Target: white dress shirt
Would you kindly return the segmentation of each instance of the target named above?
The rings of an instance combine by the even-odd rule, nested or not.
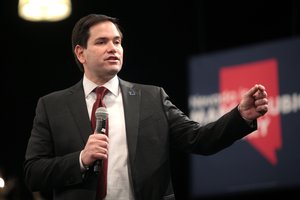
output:
[[[132,186],[130,180],[128,166],[128,151],[126,135],[125,122],[123,104],[122,96],[119,85],[119,80],[117,76],[116,76],[108,82],[102,85],[106,87],[109,91],[105,96],[103,100],[108,112],[109,131],[109,143],[108,158],[107,189],[107,195],[105,200],[134,200]],[[91,81],[84,75],[83,80],[83,85],[89,116],[91,117],[92,108],[94,103],[96,99],[96,95],[93,91],[95,87],[99,86]]]

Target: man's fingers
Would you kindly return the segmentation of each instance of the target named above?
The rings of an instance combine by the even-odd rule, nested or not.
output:
[[[259,84],[257,84],[259,90],[263,92],[264,90],[265,92],[265,87],[263,85]]]
[[[249,97],[252,97],[259,89],[259,85],[257,84],[251,88],[245,95]]]
[[[268,110],[268,105],[265,105],[261,106],[257,108],[257,112],[261,114],[263,116]]]
[[[257,97],[259,98],[263,98],[267,96],[267,94],[265,90],[265,87],[263,85],[259,84],[255,84],[246,94],[246,96],[252,97],[256,94],[257,90],[258,92],[259,90],[258,95]]]
[[[268,100],[266,98],[262,98],[260,99],[259,99],[254,102],[256,107],[263,105],[267,105],[268,104]]]
[[[254,96],[255,100],[264,99],[268,98],[267,97],[267,92],[265,91],[261,91],[259,90]]]

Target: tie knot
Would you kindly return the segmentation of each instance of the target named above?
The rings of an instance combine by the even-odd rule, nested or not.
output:
[[[102,86],[101,87],[97,87],[95,90],[97,97],[97,98],[100,97],[100,99],[104,99],[103,98],[106,94],[108,91],[108,89],[106,87]]]

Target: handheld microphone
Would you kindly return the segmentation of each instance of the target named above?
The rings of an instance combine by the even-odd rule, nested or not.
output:
[[[106,122],[108,115],[107,109],[104,107],[100,107],[96,109],[95,114],[96,122],[96,126],[95,131],[99,134],[105,134],[106,130]],[[95,173],[97,173],[99,172],[102,165],[102,160],[96,160],[93,169]]]

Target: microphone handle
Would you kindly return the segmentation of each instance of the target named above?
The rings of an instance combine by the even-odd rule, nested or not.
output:
[[[101,168],[102,168],[103,162],[103,160],[96,160],[94,164],[93,169],[94,173],[98,173],[97,174],[99,173]]]
[[[105,134],[105,130],[106,120],[100,119],[102,120],[97,120],[96,123],[96,132],[99,134]],[[94,164],[93,169],[94,173],[97,173],[98,174],[103,165],[103,160],[96,160]]]

